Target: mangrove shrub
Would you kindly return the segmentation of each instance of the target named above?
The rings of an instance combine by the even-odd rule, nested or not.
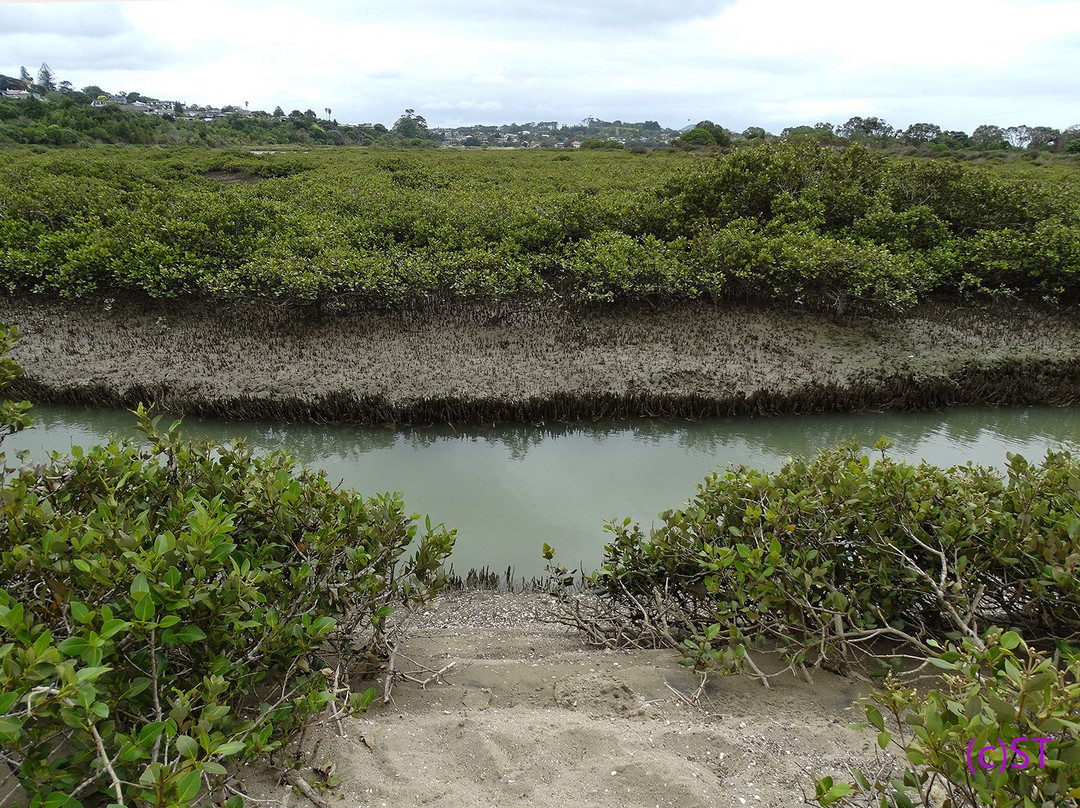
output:
[[[346,712],[366,706],[375,692],[351,693],[350,676],[386,657],[384,626],[393,609],[427,601],[443,583],[441,563],[451,550],[455,534],[429,524],[419,530],[396,493],[366,498],[331,485],[323,475],[300,467],[285,453],[257,454],[240,443],[225,445],[183,439],[176,424],[165,430],[140,407],[138,421],[145,443],[119,442],[55,456],[35,468],[4,469],[0,501],[0,756],[37,807],[69,808],[107,804],[185,806],[220,780],[227,761],[251,759],[279,748],[311,718],[329,705]]]
[[[586,583],[609,609],[607,617],[678,645],[696,665],[736,670],[750,650],[766,641],[781,650],[793,668],[843,669],[875,647],[870,640],[891,639],[922,659],[934,653],[930,642],[965,637],[974,642],[994,623],[1021,628],[1027,636],[1045,641],[1064,640],[1080,633],[1080,460],[1070,450],[1050,451],[1039,465],[1009,454],[1005,475],[973,464],[944,469],[925,463],[911,464],[888,457],[886,441],[876,462],[853,445],[826,451],[811,459],[792,459],[774,474],[738,466],[709,476],[686,507],[662,513],[661,523],[647,534],[638,524],[612,521],[602,566]]]
[[[7,355],[19,337],[18,329],[0,325],[0,392],[6,388],[22,374],[22,369]],[[28,401],[15,402],[7,399],[0,399],[0,445],[6,436],[13,434],[28,425],[30,405]],[[3,455],[0,453],[0,465],[3,461]]]
[[[1072,302],[1080,300],[1080,201],[1074,184],[1038,172],[974,166],[943,159],[899,159],[856,145],[843,149],[804,141],[761,144],[709,157],[677,153],[640,156],[594,149],[558,163],[542,153],[336,151],[256,155],[236,150],[169,149],[140,152],[0,152],[0,290],[76,297],[136,292],[153,297],[265,298],[300,301],[350,298],[380,306],[444,299],[549,299],[574,304],[623,300],[750,299],[838,311],[909,307],[929,294],[1022,295]]]
[[[789,461],[775,474],[739,467],[709,476],[685,508],[665,512],[649,534],[629,520],[611,523],[602,566],[585,580],[586,597],[564,593],[563,619],[589,633],[596,642],[645,641],[680,649],[686,665],[725,671],[747,670],[769,683],[754,658],[762,648],[780,652],[790,669],[810,678],[813,668],[887,676],[885,686],[864,709],[883,749],[895,742],[910,768],[894,777],[856,776],[856,784],[819,780],[816,797],[821,804],[936,805],[930,793],[943,788],[955,806],[1065,806],[1080,793],[1080,656],[1074,646],[1080,634],[1080,460],[1069,450],[1050,451],[1038,465],[1009,454],[1004,474],[971,464],[947,469],[892,460],[883,441],[876,461],[852,445]],[[1045,751],[1040,766],[1008,766],[970,767],[970,744],[979,749],[1041,737]],[[944,684],[928,691],[916,690],[902,677],[929,665],[945,671]],[[569,585],[574,577],[556,567],[556,580]],[[894,718],[887,728],[880,707]]]
[[[1071,808],[1080,796],[1080,657],[1051,656],[1032,647],[1016,632],[992,628],[979,645],[968,639],[942,648],[929,660],[941,675],[941,682],[925,691],[890,676],[882,688],[861,704],[867,725],[876,730],[879,749],[896,749],[901,757],[870,776],[861,770],[853,770],[854,782],[835,782],[830,776],[817,780],[814,798],[820,805],[897,807],[950,805],[959,808]]]

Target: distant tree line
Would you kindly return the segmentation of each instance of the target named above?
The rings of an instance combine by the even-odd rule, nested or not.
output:
[[[855,116],[839,126],[826,122],[784,128],[778,137],[759,127],[749,127],[741,133],[734,133],[707,120],[686,131],[673,145],[683,148],[698,148],[712,146],[726,147],[738,142],[784,140],[807,140],[825,144],[846,142],[893,149],[912,149],[930,154],[967,150],[984,151],[1025,150],[1058,153],[1080,154],[1080,124],[1061,130],[1046,126],[1019,125],[1006,127],[990,124],[979,125],[970,134],[956,130],[944,130],[936,124],[923,122],[914,123],[902,129],[894,127],[880,118]]]
[[[284,112],[279,105],[271,113],[223,106],[220,116],[205,121],[200,115],[184,115],[204,108],[174,104],[171,113],[156,115],[125,109],[100,87],[93,84],[76,91],[69,82],[59,81],[46,63],[42,65],[35,79],[24,66],[18,78],[0,74],[0,93],[9,90],[29,91],[30,97],[0,98],[0,145],[22,144],[27,145],[66,146],[97,143],[223,146],[297,144],[438,146],[439,136],[429,131],[426,120],[409,108],[390,129],[382,124],[346,125],[333,120],[331,108],[323,108],[324,118],[312,110]],[[157,104],[162,103],[134,91],[123,96],[127,103],[140,101]]]
[[[737,133],[706,119],[679,133],[650,120],[642,122],[606,121],[590,116],[576,124],[541,123],[467,127],[450,130],[431,129],[423,116],[408,108],[389,129],[383,124],[343,125],[333,119],[331,108],[323,108],[324,118],[312,110],[286,112],[279,106],[270,112],[224,107],[221,116],[210,119],[184,114],[202,108],[177,105],[170,115],[149,115],[124,109],[118,104],[91,105],[95,100],[113,98],[96,84],[77,90],[67,81],[60,81],[47,63],[43,63],[35,76],[24,66],[17,78],[0,74],[0,91],[23,90],[31,92],[30,98],[0,99],[0,144],[63,146],[98,143],[200,145],[209,146],[294,144],[438,146],[452,132],[451,143],[469,146],[500,145],[581,146],[585,148],[610,149],[669,145],[681,149],[720,149],[749,142],[808,140],[824,144],[845,142],[914,153],[939,154],[962,151],[1017,151],[1080,154],[1080,124],[1061,130],[1046,126],[982,124],[970,132],[946,130],[933,123],[919,122],[897,129],[878,117],[853,117],[839,126],[827,122],[787,127],[777,136],[755,125]],[[135,92],[125,94],[127,102],[161,103]]]
[[[472,147],[493,146],[497,147],[518,146],[522,147],[567,148],[577,146],[587,149],[616,150],[623,149],[652,148],[669,145],[679,132],[661,126],[657,121],[630,122],[621,120],[607,121],[590,116],[578,123],[560,123],[553,121],[488,125],[478,124],[438,129],[448,144]]]

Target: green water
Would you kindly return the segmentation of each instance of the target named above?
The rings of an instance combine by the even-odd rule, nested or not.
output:
[[[288,448],[301,462],[326,469],[330,478],[366,494],[390,490],[403,491],[408,508],[458,528],[459,540],[452,559],[458,572],[486,566],[501,571],[513,566],[517,576],[542,575],[541,544],[546,542],[558,548],[560,563],[590,569],[601,559],[605,520],[629,516],[649,526],[660,511],[679,506],[695,493],[695,487],[709,472],[735,463],[776,470],[789,455],[810,454],[856,436],[868,446],[884,434],[894,440],[894,456],[948,466],[968,461],[999,466],[1009,451],[1039,459],[1047,449],[1080,437],[1080,408],[965,408],[936,413],[872,413],[682,421],[637,421],[568,426],[439,427],[403,429],[187,419],[185,430],[221,440],[240,436],[259,449]],[[5,440],[3,449],[10,455],[25,447],[35,456],[104,441],[111,435],[134,436],[131,416],[124,412],[73,407],[37,406],[34,410],[35,427]]]

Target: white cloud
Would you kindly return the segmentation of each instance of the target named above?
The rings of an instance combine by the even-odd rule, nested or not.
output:
[[[0,71],[10,73],[48,61],[62,79],[193,102],[218,104],[250,102],[252,108],[332,108],[338,119],[392,122],[405,107],[414,107],[434,124],[543,120],[578,121],[588,115],[627,120],[656,119],[673,126],[707,117],[737,130],[756,124],[776,132],[785,126],[876,114],[898,127],[921,120],[969,130],[983,122],[1044,124],[1061,127],[1080,121],[1080,98],[1070,85],[1080,70],[1080,2],[1006,0],[914,0],[891,6],[846,0],[687,0],[675,5],[646,0],[537,0],[531,3],[487,0],[452,5],[440,0],[412,0],[375,4],[328,0],[305,2],[238,0],[132,0],[120,3],[0,3]]]
[[[763,56],[786,60],[799,54],[828,60],[830,64],[851,66],[874,65],[909,67],[918,70],[934,67],[983,65],[992,70],[1052,41],[1080,32],[1080,5],[1071,2],[1027,3],[1010,0],[909,0],[902,4],[865,3],[860,0],[835,0],[813,3],[802,0],[740,0],[711,21],[693,27],[698,34],[733,53]]]

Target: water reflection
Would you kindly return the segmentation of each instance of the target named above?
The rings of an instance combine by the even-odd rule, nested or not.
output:
[[[534,575],[542,571],[540,547],[544,541],[559,548],[562,563],[592,567],[601,558],[604,520],[629,516],[648,526],[659,512],[685,503],[705,476],[718,468],[741,464],[766,469],[777,469],[787,457],[811,454],[854,438],[868,447],[884,434],[894,442],[893,456],[948,466],[968,462],[1001,465],[1007,452],[1017,452],[1039,460],[1047,449],[1080,436],[1080,408],[972,408],[926,413],[873,413],[672,421],[648,420],[561,425],[452,428],[448,425],[400,430],[346,425],[293,425],[265,422],[235,423],[189,419],[184,430],[219,440],[241,437],[260,451],[286,447],[302,462],[327,469],[328,477],[367,494],[391,490],[404,492],[409,508],[459,528],[459,543],[454,558],[456,568],[513,566],[519,574]],[[133,415],[120,411],[40,406],[33,411],[37,426],[5,441],[7,452],[26,447],[37,458],[55,450],[101,442],[111,435],[135,437]]]

